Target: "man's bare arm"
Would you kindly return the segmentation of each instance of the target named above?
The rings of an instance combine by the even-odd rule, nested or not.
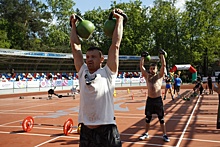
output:
[[[76,26],[75,24],[77,20],[75,16],[75,14],[73,14],[70,18],[70,19],[72,26],[70,36],[70,40],[72,52],[75,66],[77,72],[79,72],[79,71],[81,67],[84,63],[83,56],[81,49],[81,46],[79,38],[76,32]]]
[[[161,66],[160,71],[159,75],[160,73],[160,77],[163,77],[165,73],[166,69],[166,63],[165,58],[163,54],[160,54]]]
[[[140,70],[142,74],[143,75],[141,76],[146,78],[147,76],[148,75],[144,66],[145,58],[143,57],[141,57],[140,62]]]
[[[109,49],[108,56],[107,64],[110,69],[112,72],[116,72],[118,71],[119,61],[119,50],[123,34],[123,16],[119,15],[121,14],[116,13],[116,11],[121,12],[123,11],[119,9],[114,9],[113,11],[113,15],[116,19],[116,23],[112,38],[112,43]]]

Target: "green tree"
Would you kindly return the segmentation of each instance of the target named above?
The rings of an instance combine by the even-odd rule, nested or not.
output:
[[[7,24],[8,23],[4,20],[6,19],[1,19],[0,22],[0,48],[9,48],[10,46],[10,41],[8,40],[6,28]]]
[[[151,49],[155,56],[156,55],[158,54],[158,49],[161,48],[165,50],[168,54],[167,60],[167,64],[168,68],[172,66],[174,63],[178,63],[179,61],[183,61],[184,63],[184,59],[179,60],[182,56],[180,55],[184,54],[182,46],[181,46],[179,29],[178,24],[180,23],[179,14],[179,10],[174,6],[175,2],[171,2],[159,0],[155,0],[157,1],[154,1],[154,6],[150,9],[149,14],[150,15],[149,22],[149,26],[151,37],[152,39],[153,37],[153,43]]]
[[[13,0],[0,0],[0,11],[1,15],[0,17],[3,18],[8,22],[6,27],[5,28],[7,32],[7,37],[10,43],[10,48],[20,49],[27,50],[34,50],[39,45],[35,45],[35,43],[39,43],[36,39],[40,38],[46,34],[45,28],[49,26],[48,25],[51,19],[51,14],[45,11],[47,9],[46,5],[42,4],[43,3],[36,1],[38,0],[19,0],[21,1]]]
[[[74,13],[74,11],[73,6],[75,5],[74,1],[70,0],[61,0],[63,1],[57,0],[47,0],[47,4],[49,9],[47,11],[52,15],[53,21],[48,27],[47,30],[47,36],[46,36],[43,38],[42,39],[44,43],[45,46],[48,46],[48,51],[59,52],[68,53],[66,52],[71,52],[71,50],[69,50],[69,32],[70,28],[69,23],[69,18],[72,13]]]
[[[216,58],[219,58],[220,50],[219,48],[220,44],[219,38],[220,34],[220,5],[218,0],[212,0],[208,1],[202,0],[199,0],[195,1],[190,1],[186,3],[186,14],[188,14],[188,21],[186,31],[187,29],[190,33],[189,38],[190,42],[188,43],[190,50],[191,48],[193,59],[194,59],[194,63],[197,64],[199,69],[204,71],[203,72],[206,77],[207,75],[207,71],[209,66],[213,63]],[[201,64],[198,63],[203,63]],[[210,69],[211,71],[211,66]]]

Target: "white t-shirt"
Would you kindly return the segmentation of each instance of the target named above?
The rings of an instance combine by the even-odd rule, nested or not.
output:
[[[98,69],[95,73],[91,74],[89,72],[86,64],[83,64],[78,74],[79,75],[80,97],[80,104],[78,120],[79,123],[83,123],[86,125],[97,125],[112,124],[116,124],[115,120],[114,111],[114,104],[113,95],[115,87],[115,82],[117,75],[117,74],[112,72],[106,64],[103,68]],[[86,77],[90,79],[91,79],[91,84],[89,85],[86,84]],[[95,79],[93,78],[96,77]]]

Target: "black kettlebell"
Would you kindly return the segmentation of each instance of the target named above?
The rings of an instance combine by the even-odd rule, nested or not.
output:
[[[113,18],[113,12],[111,12],[109,16],[108,20],[106,20],[105,24],[104,22],[104,27],[103,32],[104,30],[105,35],[111,38],[112,38],[113,33],[115,28],[116,20],[117,19]],[[124,20],[123,21],[123,25],[125,25],[128,19],[127,15],[124,13],[120,13],[117,11],[115,12],[123,16]]]
[[[95,28],[94,24],[90,21],[86,20],[83,20],[80,16],[76,15],[75,15],[78,20],[78,23],[76,27],[76,31],[79,36],[84,39],[88,39],[95,29]],[[70,22],[70,26],[72,27],[71,20]]]

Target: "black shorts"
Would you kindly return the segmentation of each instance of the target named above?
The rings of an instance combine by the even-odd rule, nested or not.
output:
[[[83,124],[81,125],[80,138],[80,142],[79,147],[121,147],[122,145],[120,138],[120,134],[119,133],[116,125],[112,124],[107,125],[103,125],[97,128],[93,129],[91,129],[87,127]]]
[[[175,86],[175,89],[178,93],[180,90],[180,86]]]
[[[161,95],[160,97],[154,98],[152,98],[148,97],[146,101],[145,112],[146,117],[147,115],[150,116],[153,114],[156,114],[161,117],[164,117],[164,110],[163,103]]]

